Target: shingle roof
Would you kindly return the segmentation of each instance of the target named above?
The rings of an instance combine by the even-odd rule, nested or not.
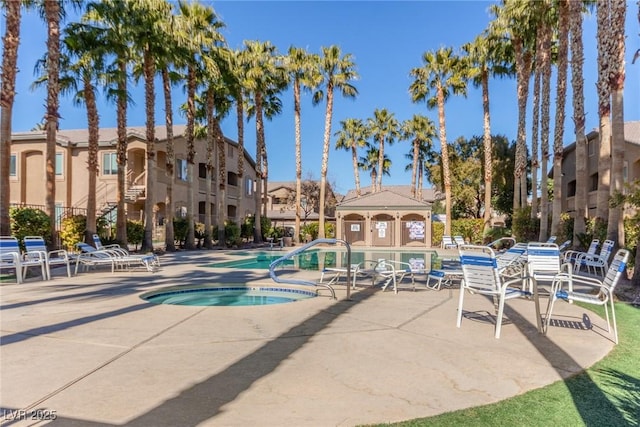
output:
[[[390,185],[388,186],[384,185],[382,189],[384,190],[388,190],[398,195],[413,199],[411,196],[411,185]],[[442,198],[443,197],[439,191],[433,188],[424,188],[422,194],[423,201],[431,203]],[[357,197],[356,190],[351,188],[343,198],[342,202],[346,202]],[[368,194],[373,194],[371,186],[361,187],[361,198]]]
[[[364,195],[359,198],[356,197],[343,201],[336,206],[337,209],[346,208],[381,208],[381,207],[393,209],[418,208],[430,208],[430,203],[418,200],[385,188],[381,191],[376,193],[369,193]]]

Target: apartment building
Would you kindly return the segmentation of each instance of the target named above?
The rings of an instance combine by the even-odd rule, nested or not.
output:
[[[85,212],[88,193],[88,130],[60,130],[57,135],[56,165],[56,207],[58,220],[70,212]],[[40,130],[13,134],[12,139],[10,165],[10,200],[13,205],[44,206],[46,196],[45,173],[46,134]],[[240,153],[236,142],[225,137],[227,180],[225,208],[227,219],[238,223],[255,210],[254,192],[256,176],[254,161],[246,151]],[[144,127],[127,127],[127,162],[125,174],[126,212],[128,219],[139,220],[143,218],[147,192],[146,181],[146,163],[147,147]],[[100,128],[98,160],[99,168],[96,189],[98,214],[114,221],[117,187],[117,165],[116,161],[117,129],[113,128]],[[197,222],[204,222],[206,195],[211,194],[212,223],[216,224],[217,173],[214,169],[212,185],[207,189],[206,176],[206,141],[198,138],[195,142],[195,190],[194,210]],[[174,129],[175,175],[173,187],[173,199],[176,217],[186,216],[188,182],[185,125],[175,125]],[[156,126],[156,178],[153,189],[155,226],[161,226],[167,213],[165,204],[168,179],[166,172],[166,126]],[[238,173],[238,156],[244,157],[244,174],[241,178]],[[217,151],[214,155],[214,166],[217,171]]]
[[[625,158],[623,166],[623,177],[625,184],[640,179],[640,121],[631,121],[624,124],[625,142]],[[562,163],[562,192],[561,196],[562,202],[562,211],[567,212],[573,216],[575,212],[576,174],[576,142],[564,147]],[[597,128],[587,134],[587,154],[588,198],[589,216],[594,218],[597,202],[597,191],[599,180],[598,170],[599,154],[599,133]]]

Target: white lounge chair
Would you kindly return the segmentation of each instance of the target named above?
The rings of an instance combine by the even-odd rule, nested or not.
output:
[[[17,239],[15,237],[7,236],[0,236],[0,269],[11,269],[15,270],[16,282],[18,284],[22,283],[22,274],[21,255]]]
[[[551,293],[545,317],[544,328],[544,333],[547,333],[551,320],[553,309],[556,301],[560,299],[570,302],[576,301],[588,304],[604,306],[607,323],[607,332],[611,333],[611,322],[609,316],[609,305],[611,310],[611,319],[613,324],[614,342],[618,344],[618,338],[613,295],[615,288],[619,281],[626,267],[629,257],[629,251],[620,248],[616,253],[612,262],[603,280],[589,277],[563,274],[558,275],[552,284]],[[590,291],[595,289],[598,293],[579,291],[575,291],[576,285],[583,285],[588,287]],[[563,289],[565,283],[570,285],[567,288],[574,289],[573,292]]]
[[[586,252],[574,250],[568,250],[564,252],[563,257],[563,262],[569,262],[574,264],[574,271],[576,268],[575,263],[578,257],[579,257],[586,253],[591,255],[596,254],[600,245],[599,239],[593,239],[590,244]]]
[[[146,254],[132,254],[126,249],[117,244],[103,245],[100,238],[97,234],[93,234],[92,238],[94,243],[95,248],[99,250],[111,250],[115,252],[123,257],[128,257],[136,263],[140,260],[147,268],[150,271],[160,266],[160,262],[158,256],[152,253]]]
[[[363,261],[358,272],[359,277],[370,276],[372,279],[372,285],[376,285],[376,280],[381,279],[383,280],[382,290],[385,291],[391,284],[395,294],[398,294],[398,285],[407,275],[411,280],[412,290],[415,290],[415,282],[414,271],[409,263],[400,261],[390,260],[381,258],[376,261],[370,260]]]
[[[462,245],[465,245],[466,243],[463,237],[459,235],[453,236],[454,242],[458,248]]]
[[[505,300],[531,295],[521,289],[511,286],[522,282],[521,278],[505,280],[499,273],[495,254],[492,249],[485,246],[467,245],[462,245],[459,249],[463,279],[461,283],[457,317],[457,327],[460,328],[463,315],[463,303],[466,292],[493,297],[494,303],[497,307],[495,333],[495,338],[500,338]]]
[[[35,252],[36,253],[40,253],[45,259],[47,278],[49,281],[51,278],[51,266],[62,265],[66,266],[67,276],[71,277],[70,257],[66,250],[60,250],[48,251],[46,245],[44,238],[39,236],[26,236],[23,240],[27,254]]]
[[[577,257],[575,263],[574,271],[578,272],[585,268],[588,274],[597,274],[604,276],[608,268],[608,261],[612,254],[615,242],[611,240],[604,240],[601,250],[599,254],[582,254]]]
[[[457,246],[452,239],[451,236],[445,235],[442,238],[442,248],[445,249],[453,249],[457,248]]]
[[[21,267],[21,279],[25,279],[29,267],[39,267],[40,269],[43,280],[48,280],[46,257],[46,253],[36,252],[28,252],[22,253],[19,246],[18,240],[14,237],[2,237],[1,247],[3,248],[2,252],[15,253],[19,254],[19,264]]]

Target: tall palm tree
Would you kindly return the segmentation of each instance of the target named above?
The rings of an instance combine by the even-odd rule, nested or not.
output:
[[[239,154],[237,160],[237,172],[240,179],[244,176],[244,127],[245,81],[244,77],[246,54],[246,50],[235,50],[230,53],[230,63],[228,72],[225,75],[228,87],[234,99],[236,110],[237,140]]]
[[[264,127],[264,117],[272,114],[272,110],[277,110],[275,96],[284,86],[285,70],[276,56],[276,48],[269,42],[245,41],[244,74],[244,86],[254,103],[248,114],[255,115],[256,123],[256,172],[258,183],[255,194],[255,220],[254,241],[258,243],[262,242],[261,218],[262,214],[261,209],[264,190],[266,192],[267,167],[265,163],[266,157],[266,149]]]
[[[327,176],[334,98],[335,91],[347,98],[355,98],[358,92],[352,82],[359,77],[355,69],[355,63],[351,54],[342,55],[340,48],[335,45],[327,47],[321,47],[322,53],[320,61],[320,69],[323,76],[321,87],[314,95],[314,103],[316,104],[326,97],[325,121],[323,143],[323,152],[321,168],[320,198],[319,205],[319,233],[318,237],[325,238],[325,212]]]
[[[596,199],[596,221],[607,224],[609,214],[609,198],[611,174],[611,86],[609,77],[611,72],[610,65],[611,60],[608,48],[609,42],[612,38],[609,11],[609,0],[597,0],[597,47],[598,77],[596,85],[598,94],[599,138],[598,181],[598,187]]]
[[[186,110],[187,122],[186,128],[187,162],[187,177],[189,184],[187,199],[187,220],[188,226],[185,247],[190,250],[195,248],[194,209],[195,189],[194,185],[195,163],[195,118],[196,110],[195,101],[198,79],[203,69],[213,69],[215,59],[207,54],[207,49],[224,40],[218,31],[223,25],[212,8],[196,3],[188,3],[179,1],[179,12],[176,28],[179,42],[189,53],[189,59],[186,64],[187,74],[187,106]]]
[[[374,112],[374,117],[367,120],[367,127],[370,135],[377,144],[379,152],[378,170],[382,170],[382,166],[384,159],[384,149],[386,142],[390,147],[400,135],[400,125],[393,113],[391,113],[386,109],[376,109]],[[379,173],[375,191],[377,192],[381,191],[382,185],[382,174]]]
[[[610,194],[623,193],[623,173],[625,154],[624,116],[623,106],[625,73],[625,32],[626,2],[622,0],[611,0],[610,15],[610,33],[612,37],[609,54],[611,71],[610,75],[611,93],[612,130],[611,151],[612,155],[611,168],[611,183]],[[623,215],[623,206],[618,206],[610,209],[607,231],[607,237],[623,247],[625,242]]]
[[[48,31],[47,36],[47,107],[45,116],[46,122],[46,143],[45,166],[46,193],[45,202],[45,211],[49,216],[52,233],[56,228],[56,181],[55,177],[56,147],[56,139],[59,116],[59,90],[60,32],[60,23],[63,11],[61,2],[55,1],[44,1],[44,13],[46,18]]]
[[[301,136],[301,115],[300,92],[301,88],[310,91],[314,90],[318,85],[321,76],[318,67],[320,58],[316,55],[310,54],[303,49],[291,46],[285,59],[289,76],[292,81],[293,88],[294,102],[295,140],[296,166],[296,189],[295,212],[295,229],[297,232],[293,235],[294,242],[298,243],[300,234],[302,187],[302,160],[301,149],[302,145]]]
[[[573,113],[573,120],[575,128],[576,154],[576,187],[574,208],[575,214],[573,233],[573,241],[577,244],[580,235],[586,232],[585,220],[588,216],[587,189],[587,139],[585,133],[584,82],[583,70],[584,54],[582,35],[583,9],[582,2],[569,2],[569,17],[571,62]]]
[[[412,147],[410,157],[412,159],[411,168],[411,194],[413,198],[421,197],[421,192],[422,184],[418,178],[422,176],[421,168],[423,164],[424,156],[425,152],[432,150],[432,140],[437,137],[435,125],[428,117],[416,114],[412,118],[403,122],[401,126],[402,139],[411,141]]]
[[[556,92],[556,113],[554,129],[554,158],[553,162],[554,182],[554,197],[552,209],[552,222],[551,229],[552,233],[559,233],[558,228],[562,211],[562,172],[563,144],[566,100],[569,34],[569,0],[559,0],[559,14],[558,37],[559,40],[557,58],[558,56]]]
[[[340,122],[341,127],[342,128],[335,133],[336,139],[335,148],[350,151],[352,156],[352,161],[354,172],[356,196],[360,198],[361,194],[358,159],[358,149],[368,145],[367,140],[369,136],[369,131],[367,127],[361,119],[349,118]]]
[[[482,88],[483,120],[484,170],[485,191],[484,198],[484,234],[488,232],[491,226],[492,168],[492,152],[493,152],[491,135],[489,95],[489,77],[494,76],[502,76],[511,72],[510,68],[506,62],[506,46],[500,42],[500,38],[486,31],[483,35],[478,36],[473,42],[463,45],[463,50],[467,56],[467,63],[469,75],[474,86]]]
[[[61,75],[60,80],[62,93],[72,90],[76,103],[85,103],[87,112],[88,132],[88,172],[87,207],[85,241],[91,243],[93,234],[97,233],[97,213],[96,190],[97,176],[99,172],[98,157],[99,129],[99,118],[96,97],[96,88],[104,83],[104,58],[107,47],[100,35],[89,26],[81,23],[72,23],[64,29],[62,44],[64,48],[61,63]]]
[[[11,141],[12,127],[12,112],[15,95],[15,82],[18,69],[17,65],[18,49],[20,38],[21,9],[22,1],[10,1],[5,4],[5,22],[6,28],[3,40],[2,79],[0,91],[0,188],[4,189],[0,193],[0,235],[11,235],[9,214],[10,196],[9,188],[10,174]]]
[[[467,87],[464,64],[460,57],[454,54],[452,48],[441,48],[436,51],[425,52],[422,57],[423,66],[411,70],[410,74],[414,79],[409,89],[413,102],[426,101],[428,109],[438,108],[439,136],[441,147],[441,155],[445,196],[445,205],[447,221],[445,225],[445,234],[451,234],[452,203],[451,192],[451,177],[450,173],[448,148],[446,136],[445,113],[444,105],[451,93],[466,96]]]
[[[117,110],[117,134],[116,161],[118,166],[117,173],[117,187],[116,202],[117,206],[116,231],[116,238],[122,245],[127,246],[125,202],[125,174],[127,163],[127,107],[130,100],[128,90],[128,67],[131,60],[130,42],[131,38],[130,30],[131,26],[127,19],[131,15],[128,2],[111,0],[100,2],[93,2],[88,4],[86,14],[82,17],[83,22],[93,25],[96,32],[100,32],[108,46],[108,50],[114,57],[113,63],[107,66],[108,98],[116,100]]]

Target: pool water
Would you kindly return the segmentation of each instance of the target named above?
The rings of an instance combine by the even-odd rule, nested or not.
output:
[[[141,298],[152,303],[161,304],[197,306],[247,306],[280,304],[293,302],[317,296],[315,292],[296,289],[265,287],[233,286],[219,286],[215,287],[183,288],[172,288],[162,291],[154,291],[143,294]]]
[[[347,264],[345,251],[332,251],[313,249],[303,252],[283,262],[279,267],[292,267],[304,270],[320,270],[324,268],[332,268],[338,266],[343,266]],[[422,259],[426,269],[439,262],[436,251],[410,252],[366,251],[351,251],[351,264],[356,264],[368,260],[377,260],[382,258],[410,263],[415,259]],[[258,252],[251,256],[240,259],[213,263],[206,266],[216,268],[261,269],[268,269],[272,262],[284,256],[286,252],[275,253],[271,252]]]

